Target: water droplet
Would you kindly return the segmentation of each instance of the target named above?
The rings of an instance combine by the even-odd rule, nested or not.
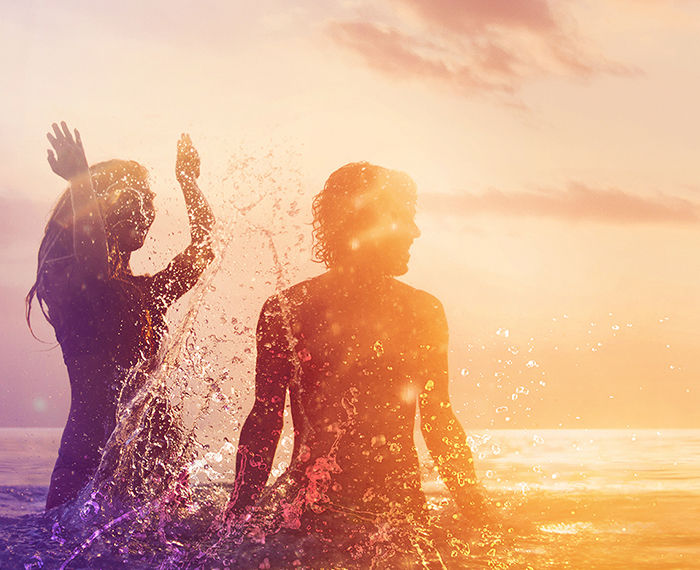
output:
[[[39,554],[34,554],[34,556],[27,562],[24,565],[25,570],[30,570],[36,568],[43,568],[44,566],[43,560]]]
[[[98,513],[100,509],[100,505],[94,500],[90,499],[91,500],[86,501],[80,510],[79,513],[80,518],[84,521],[87,521],[91,519]]]
[[[67,541],[62,537],[63,529],[60,524],[57,522],[52,525],[52,532],[51,541],[58,542],[61,546]]]

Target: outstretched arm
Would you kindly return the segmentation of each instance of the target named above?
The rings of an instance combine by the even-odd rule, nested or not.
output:
[[[258,322],[256,339],[257,345],[257,353],[255,387],[255,403],[244,424],[240,434],[236,464],[236,475],[234,487],[227,510],[227,518],[230,520],[245,512],[247,508],[253,505],[260,495],[268,479],[283,424],[283,416],[287,389],[293,370],[289,341],[286,333],[288,329],[278,301],[273,298],[265,303]]]
[[[419,398],[421,428],[426,444],[442,478],[462,513],[470,518],[481,514],[481,496],[477,488],[477,483],[471,450],[466,441],[464,430],[457,419],[451,406],[448,389],[447,355],[448,335],[447,323],[442,307],[436,299],[426,329],[430,331],[426,344],[421,347],[420,359],[425,384]]]
[[[48,150],[47,159],[53,171],[70,183],[70,196],[72,213],[73,247],[74,254],[81,269],[92,275],[104,278],[108,277],[108,252],[106,235],[103,217],[93,188],[88,165],[80,135],[77,128],[72,135],[64,120],[59,127],[55,122],[52,126],[53,132],[46,133],[53,150]]]
[[[165,269],[154,275],[152,283],[154,296],[167,307],[195,285],[204,270],[214,257],[209,237],[214,223],[214,217],[210,207],[197,184],[197,179],[200,173],[200,161],[199,156],[188,134],[183,134],[179,140],[177,147],[176,176],[183,193],[187,209],[190,228],[191,241],[186,249],[175,257]]]

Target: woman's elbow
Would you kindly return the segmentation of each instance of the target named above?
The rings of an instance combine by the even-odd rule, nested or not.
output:
[[[202,248],[200,255],[203,263],[207,266],[213,261],[215,257],[215,253],[209,241],[207,241]]]
[[[190,243],[189,251],[190,258],[194,261],[193,265],[201,272],[215,259],[215,252],[209,239],[205,238],[194,240]]]

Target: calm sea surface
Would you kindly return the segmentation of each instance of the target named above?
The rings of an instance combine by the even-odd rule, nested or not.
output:
[[[502,522],[503,532],[474,559],[474,568],[673,569],[700,568],[700,430],[493,430],[470,433],[478,474]],[[0,429],[0,568],[60,568],[60,560],[45,553],[53,547],[38,530],[48,485],[61,431],[56,429]],[[426,472],[424,487],[432,503],[438,505],[447,501],[444,488],[432,472]],[[88,567],[126,567],[115,563],[89,563]]]

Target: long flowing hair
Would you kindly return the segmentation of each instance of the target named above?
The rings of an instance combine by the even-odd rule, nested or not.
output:
[[[31,311],[33,302],[36,297],[43,315],[52,326],[56,326],[55,315],[51,315],[46,298],[50,286],[47,282],[53,266],[58,262],[70,260],[74,255],[73,244],[74,217],[69,187],[62,194],[49,217],[39,249],[36,279],[25,298],[25,315],[31,334],[37,338],[31,326]],[[147,169],[135,161],[115,159],[93,164],[89,169],[94,192],[101,203],[120,182],[130,184],[143,185],[148,177]]]

